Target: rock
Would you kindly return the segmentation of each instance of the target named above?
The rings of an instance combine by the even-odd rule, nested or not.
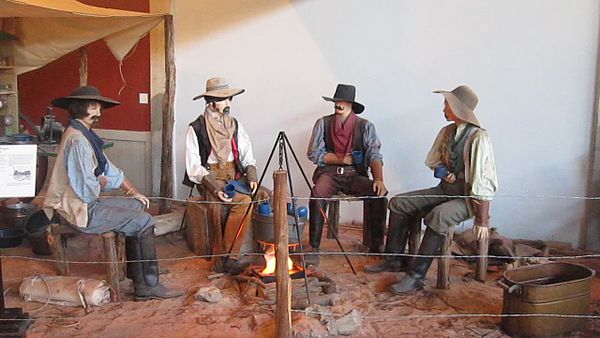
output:
[[[355,334],[360,328],[362,323],[362,316],[359,310],[354,309],[345,315],[335,320],[331,321],[327,324],[327,329],[331,335],[344,335],[346,336]]]
[[[298,316],[294,318],[293,325],[293,338],[322,338],[330,336],[327,331],[323,325],[317,319],[305,316]]]
[[[216,303],[222,300],[222,295],[220,289],[214,286],[208,286],[210,287],[205,287],[201,288],[197,291],[195,295],[195,299],[198,300],[205,301],[211,303]]]

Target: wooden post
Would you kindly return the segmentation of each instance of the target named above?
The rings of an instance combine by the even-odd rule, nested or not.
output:
[[[438,258],[438,268],[437,289],[448,289],[450,282],[449,283],[451,260],[448,256],[451,255],[451,246],[453,238],[454,231],[454,227],[449,227],[447,236],[442,246],[440,254],[447,257],[442,257]]]
[[[476,268],[476,272],[475,277],[477,280],[485,283],[487,274],[488,259],[487,254],[488,256],[489,242],[489,237],[478,241],[478,255],[480,256],[477,261]]]
[[[56,262],[59,275],[65,276],[69,275],[68,263],[66,259],[65,249],[60,231],[60,224],[56,223],[52,223],[49,228],[48,238],[48,242],[52,250],[53,257]]]
[[[118,301],[120,298],[120,290],[119,283],[120,279],[119,275],[119,264],[117,252],[117,246],[115,233],[111,231],[102,234],[102,238],[104,246],[105,256],[107,262],[107,267],[109,283],[112,288],[114,292],[114,301]]]
[[[80,82],[80,86],[83,86],[87,85],[88,81],[88,58],[87,47],[84,46],[79,49],[80,55],[80,63],[79,70]]]
[[[166,79],[165,92],[162,105],[163,109],[162,139],[161,170],[160,196],[166,198],[173,198],[173,159],[172,155],[173,149],[174,102],[175,88],[175,77],[176,71],[174,57],[174,28],[172,15],[165,15],[164,19],[165,37],[165,75]],[[159,203],[159,213],[163,214],[169,211],[171,203],[165,199],[161,199]]]
[[[276,301],[276,337],[281,338],[286,338],[291,337],[292,332],[291,321],[291,281],[289,276],[287,263],[289,255],[288,249],[289,239],[286,198],[287,198],[287,172],[283,170],[274,171],[274,193],[273,197],[274,219],[276,247],[275,255],[276,259],[276,292],[277,296]]]

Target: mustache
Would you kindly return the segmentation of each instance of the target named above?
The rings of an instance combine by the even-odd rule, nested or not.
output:
[[[336,105],[335,104],[334,109],[337,110],[343,111],[345,108],[341,106]]]

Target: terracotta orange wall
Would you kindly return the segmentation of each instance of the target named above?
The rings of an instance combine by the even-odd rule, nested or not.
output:
[[[103,41],[97,41],[87,46],[88,52],[88,84],[98,87],[103,95],[120,101],[121,105],[106,111],[101,121],[100,128],[137,131],[149,131],[151,127],[150,112],[150,104],[139,104],[139,93],[150,93],[150,66],[149,37],[145,36],[138,44],[134,51],[127,56],[123,62],[122,72],[126,83],[122,82],[119,70],[119,64]],[[20,111],[32,119],[35,124],[39,124],[46,109],[52,99],[66,95],[79,86],[79,51],[75,51],[39,69],[20,75],[18,79]],[[96,6],[145,12],[149,12],[149,0],[78,0],[83,3]],[[60,109],[54,109],[58,120],[66,126],[68,119],[68,113]],[[123,83],[125,86],[120,95],[118,93]]]

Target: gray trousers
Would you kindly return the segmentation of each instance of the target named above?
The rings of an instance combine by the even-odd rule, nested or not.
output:
[[[425,226],[426,225],[439,234],[446,235],[450,226],[455,226],[471,217],[467,204],[469,199],[447,196],[439,196],[417,197],[417,195],[464,195],[464,183],[459,183],[449,184],[445,182],[435,187],[399,194],[390,200],[388,206],[390,211],[408,217],[423,217]]]
[[[86,233],[93,233],[97,234],[109,231],[115,231],[126,236],[134,236],[153,226],[155,222],[151,215],[144,211],[144,207],[141,202],[133,198],[117,197],[101,197],[94,202],[88,205],[88,226],[82,231]]]

